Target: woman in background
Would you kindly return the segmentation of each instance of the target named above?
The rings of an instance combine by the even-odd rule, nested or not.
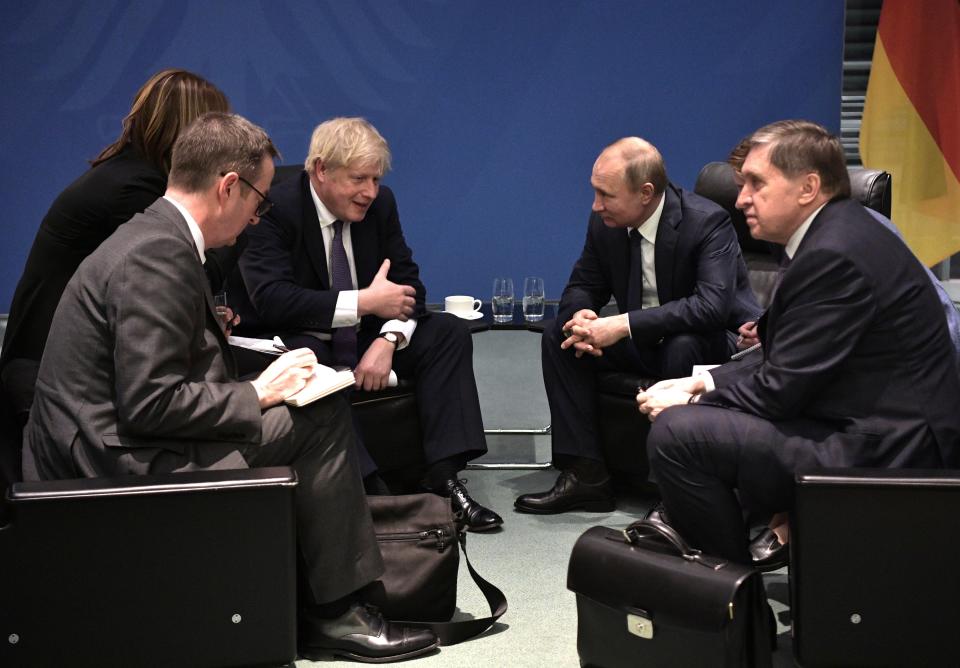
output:
[[[131,109],[123,121],[120,137],[102,150],[92,162],[91,168],[65,189],[55,200],[41,223],[14,294],[0,356],[0,378],[5,393],[23,420],[32,402],[33,387],[55,310],[67,284],[82,261],[122,224],[148,207],[165,192],[173,144],[181,131],[197,117],[209,111],[229,111],[226,95],[202,77],[182,69],[166,69],[152,76],[136,93]],[[237,249],[225,248],[208,252],[205,266],[213,291],[218,291],[226,274],[236,262]]]

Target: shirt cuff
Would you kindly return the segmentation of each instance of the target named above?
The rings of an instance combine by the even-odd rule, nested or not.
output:
[[[330,328],[337,328],[357,325],[359,321],[358,312],[358,290],[347,290],[339,292],[334,314]]]
[[[402,334],[404,338],[403,342],[398,344],[397,351],[402,350],[409,345],[418,322],[414,319],[405,321],[395,320],[387,321],[382,327],[380,333],[392,332]]]
[[[710,392],[716,389],[715,381],[709,371],[704,370],[700,370],[694,375],[702,378],[704,383],[704,392]]]

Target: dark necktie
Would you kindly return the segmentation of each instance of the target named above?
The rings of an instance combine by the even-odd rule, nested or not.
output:
[[[628,277],[627,306],[628,311],[638,310],[642,308],[643,288],[643,269],[642,250],[641,245],[642,237],[637,229],[631,229],[628,236],[630,247],[630,260]]]
[[[331,289],[335,291],[355,290],[352,279],[349,265],[343,241],[343,221],[337,219],[334,223],[334,235],[331,246],[330,263]],[[357,338],[355,326],[346,326],[334,329],[332,340],[333,365],[355,367],[357,360]]]

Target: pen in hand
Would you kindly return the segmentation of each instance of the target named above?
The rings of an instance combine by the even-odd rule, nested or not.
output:
[[[273,339],[273,344],[274,348],[282,353],[290,352],[290,349],[284,345],[282,341],[279,337],[275,336]]]

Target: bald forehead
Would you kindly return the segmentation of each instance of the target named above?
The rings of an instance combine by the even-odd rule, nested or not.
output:
[[[605,156],[615,156],[619,157],[621,161],[626,161],[631,159],[641,153],[647,153],[654,150],[653,146],[648,142],[640,137],[626,137],[618,140],[610,145],[601,153],[601,157]]]

